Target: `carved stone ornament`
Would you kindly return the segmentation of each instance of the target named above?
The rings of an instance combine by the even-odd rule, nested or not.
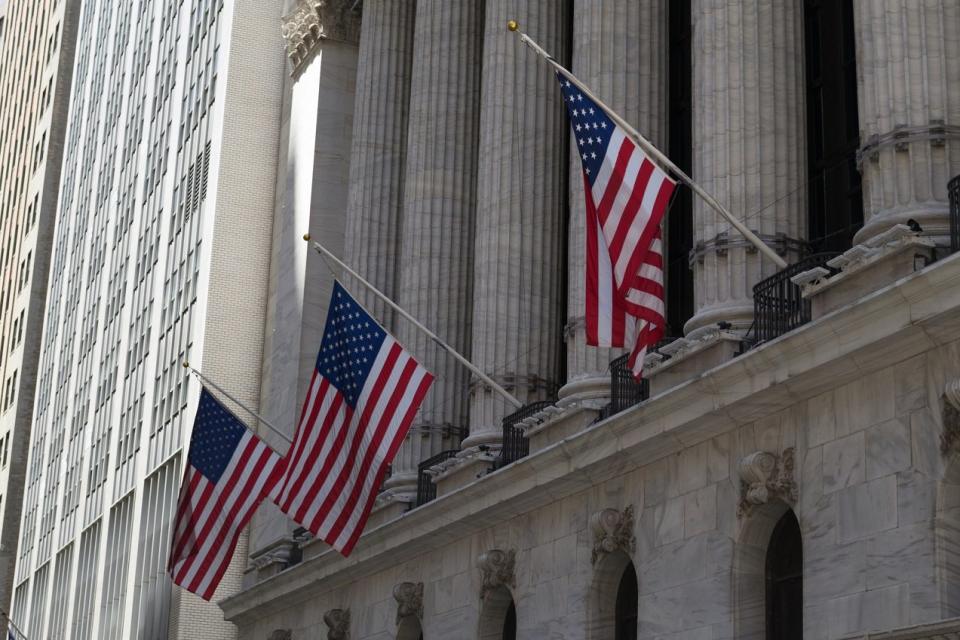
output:
[[[748,516],[754,506],[765,504],[774,499],[779,499],[792,506],[797,502],[798,491],[794,476],[794,448],[785,449],[780,456],[763,450],[749,454],[739,461],[738,468],[741,481],[741,499],[738,509],[738,517]]]
[[[502,551],[497,548],[483,553],[478,558],[477,565],[482,574],[481,599],[486,598],[487,594],[502,586],[515,587],[515,550]]]
[[[332,609],[324,614],[323,619],[329,630],[327,636],[328,640],[349,640],[350,636],[350,609]]]
[[[960,379],[947,382],[942,399],[943,409],[942,415],[943,429],[940,440],[941,452],[945,454],[956,452],[960,452]]]
[[[594,513],[591,517],[590,523],[593,534],[593,547],[591,557],[591,563],[595,565],[602,556],[620,550],[631,555],[635,549],[634,522],[634,513],[632,505],[628,505],[622,512],[616,509],[610,508]]]
[[[353,2],[348,0],[298,0],[296,6],[292,12],[281,19],[281,32],[286,42],[287,55],[291,62],[294,75],[310,59],[310,55],[321,40],[329,39],[358,43],[360,26],[359,13],[352,8]]]
[[[276,629],[268,636],[267,640],[292,640],[292,634],[291,630],[287,629]]]
[[[395,586],[393,590],[393,595],[398,604],[396,618],[396,624],[399,625],[404,618],[411,617],[423,618],[423,606],[424,584],[421,582],[416,583],[408,582],[403,582]]]

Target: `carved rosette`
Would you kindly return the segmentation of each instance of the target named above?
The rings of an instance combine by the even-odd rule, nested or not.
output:
[[[622,512],[616,509],[610,508],[594,513],[591,517],[590,523],[593,534],[593,547],[591,557],[591,563],[595,565],[601,557],[619,550],[629,555],[635,551],[634,518],[633,505],[628,505]]]
[[[515,550],[502,551],[497,548],[483,553],[478,558],[477,565],[481,572],[482,577],[481,592],[481,599],[485,599],[488,593],[495,590],[501,586],[515,587]]]
[[[739,461],[738,468],[741,481],[741,498],[738,509],[738,518],[749,515],[754,506],[765,504],[774,499],[778,499],[792,506],[797,502],[798,490],[794,477],[794,448],[785,449],[780,456],[764,451],[758,451],[745,456]]]
[[[950,381],[946,384],[942,400],[942,416],[943,430],[940,439],[941,452],[945,455],[960,452],[960,379]]]
[[[281,19],[281,32],[286,43],[287,56],[292,65],[292,74],[296,74],[310,58],[310,55],[322,40],[329,39],[355,43],[359,41],[360,22],[359,15],[352,7],[353,3],[347,0],[299,0],[293,11]]]
[[[411,617],[423,618],[423,606],[424,584],[421,582],[416,583],[408,582],[403,582],[395,586],[393,590],[393,595],[398,604],[396,618],[396,624],[399,625],[404,618]]]
[[[324,614],[323,619],[328,628],[327,636],[328,640],[349,640],[350,636],[349,626],[350,626],[350,609],[332,609]]]

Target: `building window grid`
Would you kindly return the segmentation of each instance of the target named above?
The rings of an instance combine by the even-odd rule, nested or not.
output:
[[[166,570],[173,516],[177,500],[180,475],[179,456],[175,456],[146,480],[144,490],[144,498],[139,529],[139,551],[136,570],[138,581],[133,609],[136,616],[136,637],[147,638],[166,637],[170,603],[171,587],[169,575]]]
[[[47,575],[49,567],[49,563],[39,568],[36,572],[33,580],[32,599],[30,610],[31,612],[29,621],[27,624],[27,629],[24,630],[28,637],[42,637],[43,615],[46,610]]]
[[[59,551],[55,558],[53,587],[47,636],[51,638],[61,638],[66,637],[66,630],[67,606],[69,599],[70,576],[73,562],[73,545],[70,544]]]
[[[127,595],[126,584],[129,561],[134,494],[130,493],[111,509],[108,532],[107,547],[110,551],[105,557],[104,572],[103,596],[101,600],[100,638],[111,640],[118,640],[123,637],[123,614]]]
[[[72,637],[76,640],[87,640],[91,637],[93,612],[96,599],[97,561],[101,524],[102,520],[97,520],[81,534],[78,561],[78,566],[75,590],[76,600],[72,630]]]

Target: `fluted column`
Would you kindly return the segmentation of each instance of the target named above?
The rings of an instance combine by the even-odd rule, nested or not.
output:
[[[398,282],[398,260],[410,89],[415,0],[365,0],[363,8],[357,79],[345,252],[347,262],[384,293],[395,299]],[[361,286],[348,279],[348,285],[361,303],[392,330],[392,315],[386,306]]]
[[[854,237],[859,243],[913,217],[940,246],[948,245],[949,211],[946,186],[949,179],[960,172],[960,33],[960,4],[952,0],[929,1],[909,0],[854,0],[860,126],[865,225]]]
[[[417,5],[402,233],[400,304],[459,351],[469,355],[471,338],[474,239],[483,26],[483,3],[475,1],[419,0]],[[387,486],[398,492],[415,491],[419,462],[441,451],[458,447],[467,423],[469,372],[407,321],[398,324],[398,338],[437,377],[393,463],[393,472]]]
[[[805,106],[803,85],[802,2],[771,0],[693,0],[692,13],[694,24],[693,64],[694,84],[693,178],[790,262],[797,260],[798,240],[805,236],[806,200]],[[775,265],[756,251],[741,235],[697,197],[694,201],[694,254],[695,315],[684,328],[688,336],[719,322],[729,322],[734,330],[746,330],[753,320],[752,286],[777,270]]]
[[[505,19],[514,18],[560,60],[567,58],[566,34],[570,15],[567,0],[487,0],[486,7],[480,129],[472,351],[475,364],[525,402],[547,398],[556,392],[559,378],[563,309],[561,292],[563,235],[566,217],[567,127],[560,93],[554,74],[505,28]],[[500,420],[512,407],[487,388],[474,384],[471,394],[470,436],[464,446],[500,443],[501,437]]]
[[[574,0],[572,70],[609,105],[661,149],[666,149],[667,49],[667,0]],[[571,154],[569,196],[570,207],[568,263],[568,316],[565,336],[567,348],[567,383],[559,393],[563,396],[592,397],[609,397],[610,378],[608,371],[609,362],[624,351],[586,346],[585,330],[585,203],[580,160],[574,149]]]

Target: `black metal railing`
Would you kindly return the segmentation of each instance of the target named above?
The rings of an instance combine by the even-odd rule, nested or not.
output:
[[[950,207],[950,236],[951,254],[960,250],[960,174],[951,179],[948,183],[948,188]]]
[[[420,506],[429,502],[436,498],[436,486],[432,480],[432,475],[428,472],[431,467],[444,461],[454,457],[460,452],[457,448],[453,450],[447,450],[433,456],[421,462],[418,466],[417,499],[416,506]]]
[[[555,399],[536,402],[526,405],[517,411],[504,417],[502,423],[503,430],[502,439],[502,448],[496,464],[497,469],[529,455],[529,442],[521,428],[517,426],[523,421],[555,403]]]
[[[818,267],[834,270],[826,266],[826,262],[839,255],[836,251],[811,255],[763,280],[753,287],[754,310],[754,345],[774,339],[810,321],[811,317],[810,303],[802,298],[800,287],[790,280],[798,274]]]
[[[613,415],[629,408],[649,398],[649,382],[645,377],[638,383],[634,377],[628,363],[629,353],[612,360],[609,367],[611,376],[611,402],[609,408],[609,415]]]

